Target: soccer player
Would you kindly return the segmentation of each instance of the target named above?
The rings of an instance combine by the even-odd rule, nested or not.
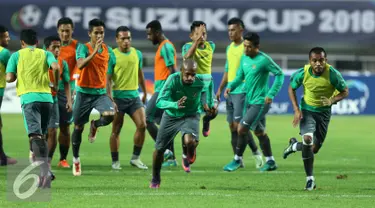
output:
[[[78,72],[76,60],[76,52],[78,45],[78,41],[72,38],[72,36],[74,29],[73,21],[69,17],[64,17],[59,19],[57,25],[57,31],[60,38],[62,44],[60,48],[60,53],[59,57],[63,60],[67,62],[69,70],[70,80],[70,87],[71,93],[72,95],[75,88],[75,81]],[[59,129],[60,129],[58,137],[60,154],[60,160],[57,167],[70,168],[70,166],[66,159],[69,151],[70,143],[70,125],[72,121],[72,111],[70,111],[66,108],[68,100],[66,92],[66,88],[59,88],[57,99],[58,97],[59,119]]]
[[[2,107],[1,106],[4,94],[4,90],[6,86],[6,80],[5,73],[8,61],[10,57],[10,53],[8,49],[6,48],[8,45],[10,38],[7,28],[1,25],[0,26],[0,108]],[[9,157],[5,154],[3,147],[2,129],[2,123],[1,114],[0,116],[0,166],[4,166],[14,164],[18,162],[14,159]]]
[[[74,176],[80,176],[82,171],[79,155],[79,151],[82,138],[82,133],[84,129],[84,125],[89,121],[90,114],[93,108],[100,112],[100,118],[97,120],[92,120],[90,124],[90,129],[88,138],[91,143],[95,141],[96,137],[97,129],[102,126],[107,126],[113,121],[115,112],[111,99],[106,94],[106,74],[110,57],[114,55],[112,49],[103,43],[105,32],[105,25],[103,21],[98,19],[93,19],[89,21],[89,31],[88,33],[91,41],[85,44],[80,44],[77,50],[77,65],[80,71],[80,75],[77,80],[76,95],[73,112],[74,124],[74,130],[72,136],[73,160],[74,164],[72,170]]]
[[[147,98],[146,86],[142,69],[142,53],[131,46],[131,33],[128,27],[124,26],[119,26],[116,31],[116,40],[118,47],[113,50],[114,56],[111,56],[110,62],[107,74],[107,94],[111,99],[117,111],[112,126],[112,132],[110,137],[110,141],[112,160],[112,169],[121,169],[119,159],[119,153],[118,151],[120,143],[120,132],[123,125],[125,112],[131,117],[136,126],[136,130],[134,137],[133,155],[130,161],[131,165],[141,169],[148,169],[148,167],[141,162],[140,156],[145,138],[146,124],[145,111],[143,106]],[[138,87],[140,85],[143,92],[142,102],[139,96]]]
[[[67,112],[72,112],[72,102],[71,97],[69,69],[66,61],[62,60],[59,56],[60,52],[61,42],[60,38],[57,36],[50,36],[44,39],[44,47],[47,51],[51,52],[58,61],[60,69],[58,76],[59,90],[64,90],[67,100],[66,106]],[[54,101],[51,112],[50,119],[48,126],[48,154],[49,162],[52,160],[57,143],[57,129],[59,126],[59,114],[58,99],[58,95],[56,91],[52,90],[53,101]]]
[[[244,37],[244,54],[241,59],[240,64],[235,78],[225,91],[225,97],[228,97],[228,94],[233,91],[245,81],[246,100],[245,103],[246,112],[240,122],[238,129],[238,140],[236,154],[232,162],[231,162],[224,168],[229,171],[237,170],[240,167],[243,154],[246,147],[246,142],[249,134],[249,130],[253,130],[255,135],[258,137],[261,148],[266,159],[266,163],[260,169],[260,171],[272,171],[278,169],[274,158],[272,155],[272,151],[269,137],[265,131],[265,117],[269,109],[273,99],[278,93],[280,90],[284,81],[284,75],[281,68],[266,54],[260,51],[259,48],[260,39],[257,33],[247,33]],[[270,90],[268,81],[270,72],[275,76],[275,79]]]
[[[182,157],[183,159],[182,166],[186,172],[190,172],[190,165],[193,164],[196,158],[196,148],[199,142],[199,132],[200,110],[201,105],[204,105],[205,110],[212,113],[215,109],[214,104],[213,88],[212,81],[208,91],[204,88],[206,84],[202,75],[196,73],[197,67],[197,63],[191,59],[185,59],[182,65],[181,72],[176,73],[168,77],[167,81],[160,92],[157,102],[158,107],[165,110],[160,124],[160,128],[157,136],[153,158],[153,175],[150,188],[159,188],[161,180],[160,171],[163,159],[163,153],[169,142],[173,142],[175,135],[180,131],[182,135],[183,153]],[[201,96],[210,97],[212,99],[201,101]],[[210,93],[206,96],[205,93]]]
[[[194,58],[198,65],[197,74],[201,74],[206,84],[205,90],[207,90],[211,83],[212,79],[211,70],[213,54],[215,50],[215,44],[211,41],[207,41],[207,35],[206,24],[202,21],[194,21],[189,29],[191,30],[190,37],[192,40],[192,42],[186,43],[182,48],[182,55],[184,59]],[[203,127],[202,132],[203,136],[207,137],[210,132],[210,121],[216,117],[217,113],[216,111],[214,114],[209,113],[203,117]]]
[[[341,74],[337,70],[327,63],[327,54],[323,48],[319,47],[315,47],[310,50],[309,55],[309,64],[298,70],[291,76],[289,88],[288,87],[289,96],[293,106],[294,112],[293,126],[296,127],[299,123],[300,133],[302,136],[302,142],[298,142],[296,138],[289,139],[289,145],[284,151],[283,156],[285,160],[291,153],[298,151],[302,151],[302,156],[305,172],[307,176],[305,190],[311,191],[316,188],[315,179],[313,173],[314,154],[317,154],[322,146],[326,136],[331,115],[331,106],[337,103],[349,95],[349,91],[347,85]],[[304,89],[304,93],[299,106],[296,96],[296,91],[301,85]]]
[[[235,78],[238,67],[239,67],[241,58],[244,52],[243,39],[244,24],[242,20],[238,18],[233,18],[228,21],[228,29],[229,37],[232,42],[227,48],[226,51],[227,61],[226,59],[225,70],[221,83],[216,94],[216,99],[219,101],[223,90],[226,85],[231,83]],[[229,94],[226,100],[227,119],[231,133],[231,143],[233,151],[233,154],[236,154],[236,149],[238,141],[238,135],[237,133],[238,125],[242,117],[246,97],[245,84],[244,82],[233,91]],[[263,165],[263,161],[261,153],[260,153],[251,133],[249,131],[247,142],[249,146],[252,151],[256,164],[256,168],[261,168]],[[243,160],[241,165],[243,168]],[[246,143],[242,144],[246,146]]]
[[[52,76],[53,76],[59,73],[59,66],[54,56],[51,52],[36,48],[38,41],[36,32],[31,29],[22,30],[20,34],[21,45],[22,49],[12,54],[9,60],[6,70],[6,81],[9,83],[13,82],[17,80],[16,88],[17,94],[20,98],[25,125],[26,130],[31,144],[32,150],[36,158],[36,161],[41,162],[40,169],[41,167],[39,186],[42,188],[49,188],[51,180],[53,180],[53,175],[49,170],[47,154],[48,152],[47,141],[43,135],[46,134],[53,101],[50,87],[58,87],[58,78],[53,77],[54,82],[52,86],[50,85],[49,68],[53,70]]]
[[[172,42],[167,39],[164,34],[160,22],[157,20],[153,20],[146,25],[147,39],[151,41],[153,45],[158,45],[154,60],[154,93],[151,98],[148,102],[146,109],[146,116],[147,130],[155,142],[158,133],[158,129],[155,123],[159,124],[163,113],[163,111],[156,106],[156,101],[160,91],[161,90],[169,75],[174,73],[176,70],[177,60],[177,56],[175,48]],[[169,166],[177,166],[174,153],[174,146],[173,141],[167,149],[164,156],[165,158],[165,162],[163,165],[164,167]]]

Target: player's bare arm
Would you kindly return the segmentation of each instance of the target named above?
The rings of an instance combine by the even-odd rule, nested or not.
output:
[[[339,102],[345,98],[349,95],[349,89],[346,87],[345,89],[335,96],[331,97],[332,98],[321,97],[321,100],[324,106],[330,106]]]
[[[194,56],[195,52],[199,45],[204,39],[203,34],[203,30],[204,32],[205,27],[206,26],[202,25],[197,29],[198,31],[198,33],[194,33],[194,35],[192,37],[193,42],[192,45],[187,52],[184,57],[184,59],[192,58]]]
[[[53,71],[54,80],[53,87],[55,91],[58,91],[58,86],[60,67],[58,63],[56,62],[55,62],[51,64],[51,68]]]
[[[172,74],[176,72],[175,66],[174,68],[174,65],[166,67],[169,69],[171,75]]]
[[[227,84],[228,82],[228,73],[226,72],[224,72],[221,82],[216,94],[216,98],[219,103],[220,101],[221,94],[224,88]]]
[[[294,118],[292,123],[294,128],[295,127],[296,127],[301,119],[302,119],[302,114],[299,108],[297,99],[296,94],[296,89],[293,89],[290,85],[288,88],[288,92],[290,100],[291,100],[294,112]]]
[[[88,57],[84,58],[81,58],[77,60],[77,66],[79,69],[83,69],[92,59],[96,54],[101,47],[102,43],[103,43],[103,39],[101,38],[96,42],[92,55],[91,53]]]
[[[11,83],[15,81],[16,81],[17,77],[14,73],[7,73],[6,76],[6,81],[7,83]]]
[[[145,104],[147,99],[147,93],[145,81],[144,76],[144,74],[141,68],[140,67],[138,74],[138,80],[140,87],[142,90],[143,94],[142,99],[142,103]]]
[[[67,101],[66,106],[67,112],[72,112],[72,98],[71,94],[70,83],[68,82],[64,82],[64,90],[66,95]]]

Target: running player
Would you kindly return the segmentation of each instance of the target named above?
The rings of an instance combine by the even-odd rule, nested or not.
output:
[[[10,53],[8,49],[6,48],[8,45],[10,38],[7,28],[1,25],[0,26],[0,110],[3,99],[4,94],[4,90],[6,86],[6,82],[5,73],[8,61],[10,57]],[[0,166],[4,166],[14,164],[18,162],[14,159],[9,157],[5,154],[3,147],[2,128],[2,123],[1,114],[0,116]]]
[[[173,142],[174,138],[178,132],[181,132],[183,148],[182,163],[183,167],[186,172],[190,172],[190,165],[193,164],[196,158],[196,148],[199,142],[199,133],[200,109],[203,104],[206,112],[214,112],[214,108],[213,85],[211,84],[208,91],[204,88],[206,84],[202,75],[196,73],[197,67],[197,63],[191,59],[184,59],[182,66],[181,71],[170,76],[160,92],[157,102],[158,107],[165,110],[161,120],[160,127],[156,141],[154,154],[153,155],[153,175],[150,188],[159,188],[161,180],[160,171],[163,159],[163,153],[169,142]],[[206,97],[205,92],[210,94],[206,96],[212,98],[201,103],[201,95]]]
[[[47,154],[48,152],[47,141],[43,135],[46,134],[53,101],[50,87],[58,87],[58,78],[53,77],[54,83],[50,86],[49,69],[50,67],[53,71],[53,76],[59,73],[59,66],[54,56],[51,52],[36,48],[38,42],[37,33],[30,29],[22,30],[20,34],[21,45],[22,49],[12,54],[9,60],[6,70],[6,81],[9,83],[13,82],[17,80],[16,88],[17,94],[20,98],[24,118],[25,126],[31,145],[32,150],[36,158],[36,161],[41,162],[40,166],[41,170],[39,183],[39,187],[44,188],[50,188],[50,183],[54,176],[49,170]]]
[[[227,58],[225,66],[225,71],[220,85],[216,94],[216,99],[219,101],[223,90],[226,85],[231,83],[235,78],[238,67],[239,67],[241,58],[244,52],[243,39],[244,24],[242,20],[238,18],[233,18],[228,21],[228,29],[229,37],[232,42],[226,49],[226,54]],[[233,154],[236,154],[236,149],[238,141],[238,135],[237,133],[238,125],[242,117],[246,97],[245,84],[244,82],[229,94],[226,100],[227,119],[231,133],[231,143],[233,151]],[[261,153],[260,153],[251,133],[249,131],[247,143],[252,151],[256,164],[256,168],[261,168],[263,165],[263,161]],[[243,167],[243,161],[241,161],[241,167]],[[242,145],[246,145],[245,143]]]
[[[85,44],[81,44],[77,50],[77,65],[80,71],[80,75],[77,80],[76,95],[73,112],[74,124],[74,130],[72,136],[73,160],[73,176],[81,176],[81,165],[79,155],[79,151],[82,138],[82,133],[84,129],[84,125],[89,121],[90,113],[94,108],[100,112],[100,118],[97,120],[92,120],[90,124],[90,129],[88,138],[91,143],[95,141],[98,127],[109,125],[113,121],[115,112],[111,99],[106,94],[106,74],[110,57],[114,55],[112,49],[103,43],[105,32],[105,25],[103,21],[98,19],[94,19],[89,22],[89,32],[90,42]]]
[[[286,159],[288,155],[297,151],[302,151],[302,155],[306,176],[307,176],[305,190],[311,191],[316,188],[315,180],[313,173],[314,154],[317,154],[322,146],[326,136],[331,116],[331,106],[337,103],[349,95],[349,91],[347,85],[341,74],[337,70],[327,63],[327,54],[323,48],[319,47],[315,47],[310,50],[309,55],[309,64],[295,72],[291,77],[288,91],[294,110],[293,126],[296,127],[299,123],[300,131],[300,135],[302,135],[302,142],[298,142],[296,138],[289,139],[289,145],[284,151],[283,157]],[[304,95],[301,100],[299,107],[296,95],[296,90],[302,85],[304,89]]]
[[[44,47],[47,51],[51,52],[58,61],[59,67],[60,67],[60,71],[57,77],[58,77],[59,81],[58,80],[59,85],[58,90],[64,90],[66,95],[67,101],[66,106],[67,112],[72,112],[72,105],[70,85],[69,82],[70,82],[69,69],[67,63],[59,57],[61,44],[61,39],[57,36],[50,36],[44,39]],[[58,96],[56,91],[52,90],[53,102],[52,111],[50,116],[50,120],[48,126],[48,154],[49,162],[51,162],[56,148],[57,142],[57,129],[59,126],[59,115],[58,100]],[[56,76],[51,76],[54,77]]]
[[[78,46],[78,41],[73,39],[72,36],[74,29],[73,21],[69,17],[64,17],[59,19],[57,25],[57,31],[61,41],[60,53],[59,57],[63,60],[67,62],[69,70],[70,80],[70,87],[71,93],[72,95],[75,88],[75,80],[77,77],[78,70],[76,64],[76,50]],[[57,99],[58,97],[59,119],[59,129],[60,129],[58,137],[60,154],[60,160],[57,167],[70,168],[70,166],[66,159],[69,151],[70,143],[70,125],[72,121],[72,112],[66,108],[68,100],[66,96],[66,88],[59,88]]]
[[[146,86],[142,69],[142,53],[131,46],[131,33],[128,27],[124,26],[120,26],[116,31],[116,40],[118,48],[113,50],[114,56],[111,56],[110,62],[107,74],[107,94],[111,99],[117,111],[112,126],[112,132],[110,136],[110,143],[112,159],[112,169],[121,169],[119,159],[120,132],[123,125],[125,112],[131,117],[136,126],[136,130],[134,137],[133,155],[130,161],[130,164],[141,169],[148,169],[148,167],[141,162],[140,156],[145,138],[146,124],[144,105],[147,98]],[[140,85],[143,92],[142,102],[139,96],[138,87]]]
[[[245,101],[246,112],[240,122],[238,129],[238,142],[235,156],[233,161],[228,164],[225,168],[226,170],[231,171],[237,170],[240,167],[243,154],[246,146],[249,130],[253,130],[259,140],[261,148],[266,159],[266,163],[260,169],[260,171],[269,171],[276,170],[277,166],[274,159],[269,138],[265,131],[265,117],[269,109],[273,99],[278,93],[280,90],[284,81],[284,75],[281,68],[266,54],[260,51],[259,48],[260,39],[257,33],[247,33],[244,37],[244,50],[245,54],[242,56],[236,77],[228,87],[225,92],[225,97],[227,97],[229,93],[235,90],[245,79],[246,103]],[[270,72],[275,75],[275,79],[270,90],[268,81]]]
[[[215,50],[215,44],[211,41],[207,41],[207,35],[206,24],[202,21],[194,21],[189,29],[191,30],[190,37],[192,40],[192,42],[186,43],[182,48],[182,55],[184,59],[194,58],[198,65],[197,74],[201,74],[204,79],[205,79],[206,83],[206,90],[208,90],[208,86],[210,86],[210,82],[212,82],[212,78],[211,71],[213,54]],[[209,113],[203,117],[203,127],[202,132],[203,136],[207,137],[210,132],[210,121],[216,117],[217,113],[216,111],[211,117]]]
[[[156,105],[156,101],[160,91],[169,75],[172,74],[176,71],[177,60],[177,56],[175,48],[172,42],[167,39],[164,34],[160,22],[157,20],[153,20],[147,24],[146,29],[147,35],[147,39],[151,41],[155,45],[159,45],[154,59],[154,94],[148,102],[146,109],[146,115],[147,129],[152,138],[156,141],[156,138],[158,133],[158,129],[155,123],[159,124],[163,113],[162,109],[158,109]],[[177,166],[174,154],[174,145],[172,142],[169,147],[167,147],[164,157],[166,162],[162,166]]]

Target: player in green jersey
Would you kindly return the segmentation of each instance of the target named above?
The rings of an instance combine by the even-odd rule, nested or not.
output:
[[[234,91],[245,80],[246,99],[245,104],[246,111],[238,127],[239,141],[234,159],[224,169],[231,171],[237,170],[241,166],[241,161],[246,145],[242,145],[247,141],[249,130],[253,130],[259,140],[261,148],[266,159],[266,163],[260,169],[260,171],[269,171],[276,170],[277,168],[274,157],[272,155],[270,140],[265,131],[265,117],[269,109],[273,99],[280,90],[284,81],[284,75],[280,67],[266,54],[260,51],[259,48],[260,39],[257,33],[247,33],[244,37],[244,50],[245,54],[242,56],[238,70],[235,78],[225,91],[225,97],[228,97],[228,93]],[[274,74],[275,80],[270,89],[268,81],[270,73]]]
[[[44,188],[50,188],[50,182],[55,178],[49,170],[47,154],[48,152],[47,142],[44,135],[46,134],[53,101],[51,93],[51,87],[58,90],[58,76],[60,68],[54,56],[51,52],[36,48],[38,39],[35,31],[31,29],[21,31],[20,37],[22,49],[19,50],[11,55],[6,70],[6,81],[10,83],[17,80],[16,88],[17,94],[20,98],[25,125],[33,153],[37,162],[40,162],[40,166],[41,172],[39,178],[39,187]],[[53,70],[52,77],[54,81],[51,86],[49,71],[49,67]]]
[[[234,79],[242,56],[244,52],[243,39],[244,24],[242,20],[238,18],[231,18],[228,22],[228,29],[229,37],[232,42],[226,49],[226,58],[225,71],[220,85],[216,94],[216,99],[219,101],[223,90],[226,85],[231,83]],[[234,155],[236,151],[238,140],[238,135],[237,131],[238,125],[242,117],[244,107],[246,95],[245,86],[244,82],[229,94],[226,100],[227,119],[231,133],[231,143]],[[249,131],[247,143],[252,151],[256,164],[256,168],[261,168],[263,165],[263,161],[262,156],[258,149],[251,132]],[[241,167],[244,167],[243,161],[241,161]],[[245,143],[241,145],[247,145]]]
[[[3,100],[4,90],[6,86],[6,84],[5,71],[10,57],[10,53],[8,49],[6,48],[8,45],[10,38],[7,28],[1,25],[0,26],[0,109]],[[18,162],[14,159],[9,157],[5,154],[3,147],[2,129],[2,123],[1,114],[0,117],[0,166],[3,166],[17,163]]]
[[[160,171],[163,159],[163,154],[165,149],[171,141],[172,143],[177,133],[181,131],[182,137],[183,150],[182,161],[182,166],[186,172],[190,172],[190,165],[193,164],[196,158],[196,148],[199,142],[199,127],[200,113],[199,109],[203,105],[207,112],[213,112],[215,110],[212,81],[208,91],[205,88],[205,82],[202,75],[196,73],[197,67],[197,63],[191,59],[185,59],[182,65],[181,72],[175,73],[169,76],[159,95],[157,102],[157,106],[161,109],[165,109],[160,125],[159,131],[157,136],[153,158],[153,175],[150,188],[159,188],[161,180]],[[202,102],[201,98],[202,96],[211,98]]]
[[[291,76],[290,83],[288,90],[290,99],[294,108],[294,112],[293,126],[296,127],[299,123],[300,133],[302,136],[302,142],[298,142],[296,138],[289,139],[289,145],[284,151],[283,156],[285,160],[288,155],[297,151],[302,151],[302,155],[306,176],[307,176],[305,190],[311,191],[316,188],[313,172],[314,154],[317,154],[322,146],[326,136],[331,115],[331,106],[348,96],[349,91],[345,81],[340,73],[327,63],[327,55],[324,49],[320,47],[315,47],[309,51],[309,64],[298,70]],[[296,96],[296,91],[301,85],[304,89],[304,93],[299,106]]]

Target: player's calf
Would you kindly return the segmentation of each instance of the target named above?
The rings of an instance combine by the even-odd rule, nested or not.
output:
[[[88,138],[91,143],[93,143],[94,142],[96,138],[96,134],[99,127],[104,126],[106,126],[110,124],[114,119],[114,112],[103,112],[99,119],[94,121],[94,120],[91,121],[90,130]]]

